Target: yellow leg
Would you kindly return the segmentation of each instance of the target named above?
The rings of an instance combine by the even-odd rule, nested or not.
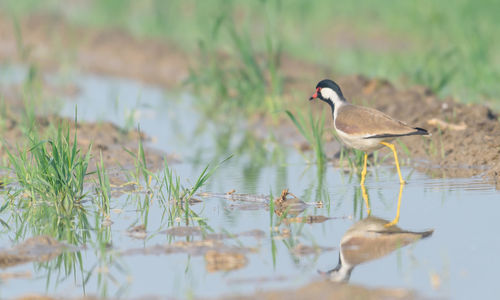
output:
[[[367,210],[367,215],[369,216],[371,214],[371,210],[367,193],[363,181],[361,184],[362,194],[362,196],[364,200]]]
[[[400,184],[405,184],[405,182],[402,177],[401,173],[398,159],[396,150],[394,145],[389,143],[383,142],[381,142],[381,144],[391,149],[394,155],[394,157],[398,173],[400,181]]]
[[[367,171],[367,156],[368,156],[366,152],[364,155],[364,165],[363,169],[361,173],[362,176],[360,184],[363,186],[364,184]]]
[[[367,210],[368,217],[371,213],[371,210],[366,189],[364,185],[365,180],[367,171],[367,157],[368,157],[367,153],[365,153],[364,158],[364,164],[363,169],[361,173],[362,178],[360,183],[362,191],[362,196],[364,200]]]
[[[384,225],[386,227],[388,227],[396,225],[398,223],[400,215],[400,211],[402,194],[403,189],[404,185],[402,182],[400,185],[400,187],[398,199],[397,211],[396,216],[392,221]]]

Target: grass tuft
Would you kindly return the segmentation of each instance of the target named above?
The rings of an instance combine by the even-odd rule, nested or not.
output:
[[[279,63],[281,55],[281,42],[270,30],[266,30],[264,38],[265,42],[265,51],[256,51],[255,42],[250,32],[239,28],[230,11],[226,9],[219,14],[212,23],[211,28],[204,39],[199,40],[200,62],[196,68],[192,69],[187,83],[193,85],[197,91],[209,92],[211,101],[207,103],[205,98],[202,106],[209,112],[218,112],[220,116],[230,112],[243,112],[249,114],[256,112],[275,112],[281,110],[281,96],[283,88],[283,77],[279,71]],[[220,48],[220,40],[227,41],[227,48],[223,52]]]
[[[85,197],[84,184],[85,178],[88,174],[88,164],[90,159],[91,145],[89,147],[86,154],[82,154],[80,150],[77,146],[77,136],[76,129],[73,141],[71,141],[69,126],[59,126],[55,137],[47,140],[40,140],[37,133],[33,131],[29,138],[29,148],[25,148],[24,150],[18,149],[18,156],[9,151],[8,154],[10,164],[19,184],[18,194],[26,194],[34,205],[39,202],[48,203],[54,207],[59,215],[71,215],[74,209],[82,208],[81,200]]]
[[[229,156],[211,168],[209,163],[202,171],[195,182],[191,187],[186,187],[182,185],[180,176],[175,175],[174,171],[169,167],[165,159],[165,163],[163,173],[156,179],[160,182],[159,193],[159,198],[162,205],[168,209],[168,217],[170,225],[174,224],[175,219],[179,218],[183,218],[187,226],[191,220],[197,222],[200,227],[205,230],[213,231],[208,225],[205,220],[190,208],[190,203],[193,197],[202,186],[205,185],[208,180],[222,164],[231,158],[233,156]]]
[[[302,113],[298,112],[296,117],[294,114],[287,110],[286,113],[296,127],[304,138],[305,138],[312,148],[315,154],[316,160],[317,165],[324,165],[327,159],[324,150],[324,142],[323,140],[325,117],[323,113],[317,121],[314,121],[312,112],[309,110],[309,118],[308,123]]]
[[[110,212],[110,208],[111,188],[108,175],[105,168],[102,156],[102,152],[100,152],[100,161],[98,164],[96,161],[97,178],[98,184],[96,188],[96,192],[98,200],[98,205],[101,212],[104,216],[109,216]]]

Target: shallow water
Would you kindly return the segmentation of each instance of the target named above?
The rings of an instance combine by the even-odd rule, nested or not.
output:
[[[155,139],[149,146],[178,155],[182,162],[171,166],[187,185],[192,184],[207,163],[221,160],[231,154],[235,155],[217,170],[203,191],[222,194],[233,189],[239,194],[278,195],[285,187],[305,202],[323,202],[323,207],[309,205],[299,216],[319,215],[333,218],[321,223],[311,224],[294,223],[278,225],[279,216],[270,212],[265,198],[252,202],[235,201],[215,196],[196,196],[203,201],[190,206],[204,222],[205,232],[237,234],[258,228],[263,236],[241,236],[219,240],[223,245],[243,254],[247,259],[246,266],[230,271],[208,272],[205,256],[185,253],[144,255],[156,245],[171,245],[179,241],[200,241],[202,236],[172,237],[163,232],[170,227],[164,208],[154,196],[149,210],[139,208],[147,197],[144,193],[126,194],[112,199],[111,227],[103,227],[99,220],[85,251],[81,250],[83,268],[65,275],[64,264],[57,266],[54,262],[25,264],[6,269],[1,272],[32,272],[32,279],[11,279],[0,284],[0,296],[4,298],[35,292],[66,296],[88,294],[131,297],[146,295],[174,296],[182,298],[192,296],[216,296],[237,293],[244,294],[263,289],[295,288],[314,280],[323,280],[317,271],[333,269],[338,263],[340,239],[353,224],[367,216],[359,185],[359,178],[330,165],[321,173],[315,166],[305,164],[303,157],[292,148],[285,148],[271,141],[260,142],[245,133],[245,123],[228,120],[226,124],[215,124],[206,119],[198,108],[198,100],[188,95],[165,94],[161,89],[128,80],[82,74],[73,78],[82,92],[62,109],[62,115],[73,116],[74,104],[78,104],[78,119],[91,121],[110,120],[121,126],[135,127],[139,123],[142,130]],[[410,231],[435,230],[432,236],[392,252],[386,256],[355,266],[349,282],[370,287],[401,287],[413,289],[423,296],[459,299],[492,298],[500,292],[496,282],[500,241],[495,232],[500,223],[495,213],[500,209],[500,193],[480,178],[446,179],[431,178],[408,167],[403,167],[402,172],[408,183],[403,189],[399,227]],[[366,185],[373,215],[390,221],[395,216],[400,188],[394,168],[389,166],[369,167]],[[131,238],[127,233],[127,228],[147,222],[147,240]],[[293,250],[299,244],[332,248],[318,253],[298,256]],[[1,237],[3,248],[13,245],[13,232],[4,232]],[[174,226],[186,225],[181,218]]]

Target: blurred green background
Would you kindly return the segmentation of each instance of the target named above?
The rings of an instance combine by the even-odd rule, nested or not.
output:
[[[272,75],[276,66],[273,62],[284,55],[330,68],[334,74],[361,74],[388,79],[397,85],[403,87],[417,84],[427,86],[442,97],[451,96],[462,102],[489,103],[498,109],[500,90],[500,1],[489,0],[479,1],[470,0],[442,1],[431,0],[415,1],[364,0],[348,1],[262,0],[258,1],[216,0],[204,1],[184,0],[180,1],[152,0],[135,1],[129,0],[72,1],[52,0],[2,0],[1,9],[12,16],[23,17],[33,12],[57,13],[67,18],[71,23],[99,28],[121,28],[135,35],[159,38],[171,42],[191,54],[222,52],[243,61],[247,68],[253,68],[252,53],[260,53],[268,58],[265,68]],[[241,78],[256,76],[254,87],[263,77],[256,66],[254,74],[247,74]],[[281,93],[282,85],[278,81],[271,85],[272,93]]]

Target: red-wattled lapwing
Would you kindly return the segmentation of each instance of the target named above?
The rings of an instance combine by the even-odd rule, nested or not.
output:
[[[366,174],[367,160],[368,153],[385,146],[391,149],[394,155],[395,162],[401,184],[405,183],[402,177],[395,147],[389,142],[398,137],[414,135],[429,135],[428,131],[424,129],[416,127],[412,127],[385,114],[375,109],[349,104],[344,97],[340,88],[336,83],[328,79],[324,79],[317,84],[315,93],[308,100],[312,100],[317,98],[329,104],[332,110],[334,122],[334,126],[340,139],[347,145],[351,147],[365,152],[361,183],[364,184]]]
[[[342,238],[340,243],[339,260],[337,267],[327,272],[320,272],[321,274],[328,275],[330,279],[335,282],[348,282],[352,271],[357,265],[383,257],[400,248],[432,235],[433,230],[418,232],[407,231],[395,226],[387,228],[385,225],[388,221],[377,217],[370,216],[361,220],[348,229]]]

